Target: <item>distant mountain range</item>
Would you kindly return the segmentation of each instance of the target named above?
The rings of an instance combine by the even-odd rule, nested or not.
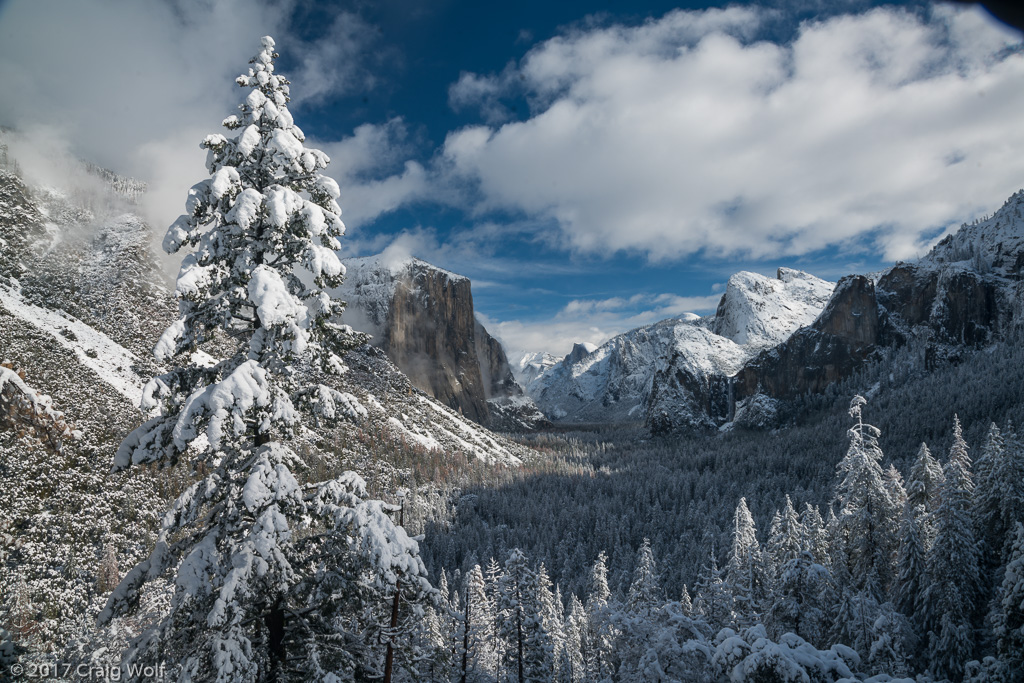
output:
[[[912,344],[919,348],[923,365],[955,361],[962,354],[977,349],[1022,321],[1022,273],[1024,269],[1024,191],[1014,194],[992,217],[965,226],[942,241],[918,263],[899,263],[877,274],[847,276],[835,285],[798,271],[780,268],[775,279],[743,271],[732,276],[714,316],[669,319],[624,333],[597,347],[579,344],[561,361],[546,354],[527,354],[514,370],[542,411],[553,420],[571,422],[645,422],[655,432],[687,431],[734,426],[761,428],[778,426],[779,402],[807,392],[819,393],[870,361],[883,360],[887,350]]]
[[[429,399],[450,408],[455,418],[502,431],[533,430],[555,422],[580,423],[640,422],[657,432],[777,427],[786,401],[805,393],[819,393],[869,362],[884,360],[887,350],[912,345],[924,365],[952,362],[1020,323],[1024,264],[1024,192],[1017,192],[992,217],[963,226],[916,263],[899,263],[879,273],[847,276],[835,284],[796,270],[781,267],[774,278],[744,271],[731,276],[714,315],[672,318],[620,334],[598,347],[578,343],[564,359],[544,353],[528,354],[512,365],[500,343],[476,320],[469,279],[411,257],[394,262],[381,256],[346,260],[347,280],[336,293],[348,303],[345,322],[372,335],[371,344],[390,361],[389,368]],[[81,170],[103,189],[99,198],[46,187],[28,187],[8,168],[0,179],[0,316],[12,317],[53,337],[56,352],[95,372],[122,397],[132,402],[142,382],[156,371],[150,351],[157,335],[175,315],[175,306],[150,249],[150,230],[133,211],[144,185],[84,163]],[[2,353],[26,366],[37,362],[38,348],[24,348],[12,338]],[[505,458],[504,447],[484,457]]]

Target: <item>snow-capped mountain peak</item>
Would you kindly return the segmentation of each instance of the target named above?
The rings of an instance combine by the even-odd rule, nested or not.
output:
[[[711,384],[735,374],[758,353],[785,340],[798,329],[813,322],[826,305],[835,285],[798,270],[780,268],[775,279],[751,272],[736,273],[730,279],[715,315],[702,318],[690,315],[666,320],[618,335],[596,349],[590,344],[577,344],[561,362],[536,371],[525,387],[548,416],[575,421],[638,421],[671,403],[674,413],[693,415],[695,420],[706,422],[707,409],[685,409],[691,404],[708,404]],[[526,357],[519,367],[536,363],[535,358]]]
[[[716,334],[730,339],[740,345],[761,349],[775,345],[786,339],[797,329],[811,323],[826,305],[835,285],[804,272],[788,268],[780,268],[775,279],[755,273],[743,271],[731,276],[714,318],[712,329]]]

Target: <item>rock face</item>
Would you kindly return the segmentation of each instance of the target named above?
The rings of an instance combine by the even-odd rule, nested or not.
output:
[[[924,340],[926,362],[959,355],[965,348],[975,348],[990,342],[995,335],[1021,321],[1021,266],[1024,262],[1024,192],[1017,192],[993,217],[967,225],[943,240],[917,264],[899,263],[882,273],[876,281],[863,275],[843,278],[821,316],[784,343],[757,356],[736,375],[733,391],[736,401],[757,395],[783,399],[807,392],[818,393],[837,380],[843,379],[884,349],[902,345],[913,339]]]
[[[355,328],[373,335],[372,343],[380,348],[410,379],[414,385],[477,423],[487,425],[492,424],[492,413],[499,415],[494,427],[503,429],[524,428],[543,419],[530,401],[513,402],[506,400],[523,396],[522,388],[516,383],[503,348],[475,318],[470,280],[417,259],[390,263],[379,257],[346,260],[347,277],[337,294],[349,304],[343,319]]]
[[[820,392],[830,384],[846,376],[875,350],[879,336],[879,309],[873,280],[863,276],[848,276],[839,282],[826,308],[811,325],[799,330],[783,343],[758,355],[738,372],[733,381],[733,400],[740,400],[760,393],[775,398],[785,398],[805,391]]]

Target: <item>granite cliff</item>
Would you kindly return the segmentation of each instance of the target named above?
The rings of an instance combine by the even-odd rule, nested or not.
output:
[[[508,430],[533,428],[546,422],[515,380],[501,344],[488,333],[475,317],[470,280],[415,258],[391,262],[381,257],[346,259],[347,277],[338,295],[348,303],[344,320],[355,328],[373,335],[371,343],[380,348],[412,381],[413,385],[477,423]]]
[[[875,276],[853,275],[841,280],[827,307],[812,324],[796,332],[785,342],[757,356],[736,375],[733,388],[735,401],[759,394],[780,400],[808,392],[819,393],[832,383],[850,375],[865,362],[880,357],[887,350],[913,343],[921,347],[926,368],[942,362],[954,362],[964,353],[982,347],[1021,322],[1022,268],[1024,261],[1024,192],[1017,192],[993,216],[966,226],[945,238],[918,263],[899,263]]]

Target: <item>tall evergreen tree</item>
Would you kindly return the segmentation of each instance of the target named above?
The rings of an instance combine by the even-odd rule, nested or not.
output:
[[[970,459],[959,420],[955,416],[953,442],[944,471],[945,480],[941,490],[940,504],[935,514],[935,540],[928,557],[929,585],[925,592],[924,617],[929,633],[929,659],[935,676],[957,679],[962,676],[966,662],[971,659],[974,643],[972,624],[979,577],[976,543],[971,515],[973,486]]]
[[[785,508],[778,514],[778,522],[774,525],[767,544],[767,548],[775,567],[780,568],[787,562],[799,556],[805,547],[804,543],[805,533],[789,495],[785,495]]]
[[[999,555],[1010,529],[1003,528],[1001,504],[1002,500],[1002,480],[1006,473],[1006,457],[1004,440],[997,424],[991,423],[981,453],[974,465],[975,494],[973,498],[975,521],[981,557],[990,564],[998,564]]]
[[[823,645],[827,632],[831,593],[830,588],[831,579],[827,568],[815,562],[810,552],[803,550],[786,559],[780,566],[775,588],[766,620],[775,636],[780,637],[786,633],[795,633],[805,640],[817,646]]]
[[[644,538],[637,554],[637,560],[627,598],[627,606],[632,613],[645,616],[649,618],[652,612],[662,606],[664,600],[657,572],[656,563],[649,539]]]
[[[901,521],[897,559],[898,575],[893,587],[893,603],[910,621],[921,634],[925,626],[922,609],[922,603],[928,580],[926,561],[927,557],[917,520],[921,517],[910,509],[910,500],[907,499]]]
[[[753,624],[758,620],[763,602],[768,590],[768,577],[762,552],[756,536],[756,528],[745,499],[741,497],[734,514],[732,550],[726,569],[726,585],[732,596],[734,613],[742,626]]]
[[[589,642],[587,613],[576,595],[571,595],[565,630],[565,660],[566,680],[570,683],[580,683],[586,679],[592,649]]]
[[[922,442],[918,451],[917,457],[912,465],[906,487],[908,500],[911,510],[915,512],[916,518],[926,550],[931,547],[934,536],[931,516],[938,507],[940,492],[944,477],[941,464],[933,457],[926,443]]]
[[[997,639],[999,656],[1008,671],[1020,673],[1024,671],[1024,524],[1018,522],[1013,538],[1001,588],[1001,606],[996,621],[994,631]]]
[[[463,671],[467,681],[492,680],[496,677],[497,664],[491,636],[497,626],[494,622],[493,607],[490,602],[482,569],[479,565],[475,565],[466,576],[466,596],[464,602],[466,632],[466,640],[464,647],[467,656]]]
[[[543,630],[550,652],[549,656],[552,677],[557,671],[557,664],[563,649],[564,641],[563,609],[559,590],[552,592],[552,584],[545,565],[541,561],[536,572],[537,598],[537,608],[540,621],[539,627]]]
[[[553,640],[545,622],[545,611],[553,610],[550,584],[545,571],[542,578],[542,565],[535,571],[529,571],[525,577],[522,594],[523,610],[523,642],[522,659],[524,680],[533,683],[551,683],[555,676]],[[549,604],[545,607],[545,598]]]
[[[607,573],[607,555],[601,550],[591,570],[591,589],[586,608],[588,620],[588,638],[591,654],[588,678],[602,680],[612,672],[613,635],[610,614],[611,591],[608,584]]]
[[[887,590],[892,578],[892,559],[895,553],[899,507],[890,490],[881,467],[882,451],[878,444],[879,429],[862,421],[862,408],[867,402],[858,394],[851,402],[849,413],[855,422],[848,432],[850,443],[847,453],[837,467],[837,481],[834,498],[838,505],[837,522],[841,529],[850,576],[856,589],[869,591],[877,598],[883,590]]]
[[[734,624],[732,605],[732,598],[723,581],[722,571],[718,567],[714,549],[711,549],[710,555],[708,564],[703,565],[695,585],[696,593],[694,604],[694,612],[700,616],[716,631]]]
[[[1016,524],[1024,519],[1024,451],[1013,429],[1012,423],[1008,423],[1004,433],[993,423],[990,427],[982,453],[975,465],[975,481],[974,512],[983,571],[998,584],[1002,578],[998,570],[1004,565],[1013,541]]]
[[[490,631],[487,635],[488,644],[494,664],[495,680],[502,680],[502,667],[504,659],[504,644],[500,632],[502,615],[500,609],[501,578],[503,574],[502,568],[494,557],[490,557],[484,574],[485,590],[491,612],[489,620],[491,625]]]
[[[826,567],[830,565],[830,557],[827,533],[824,522],[818,507],[807,503],[804,510],[800,516],[800,523],[803,534],[802,547],[810,553],[815,562]]]
[[[391,521],[389,505],[367,499],[363,480],[351,472],[325,483],[302,486],[292,473],[304,466],[285,441],[306,409],[325,419],[357,414],[361,408],[354,398],[307,379],[317,372],[340,372],[344,367],[339,355],[361,339],[334,321],[344,308],[324,290],[339,284],[344,270],[335,253],[342,230],[336,183],[319,172],[329,163],[326,154],[303,146],[304,137],[288,112],[288,82],[274,71],[274,41],[267,36],[238,84],[250,90],[239,112],[223,122],[236,136],[210,135],[203,142],[211,177],[190,189],[185,213],[169,228],[163,245],[170,254],[192,246],[183,260],[176,287],[180,317],[162,336],[154,353],[172,369],[146,385],[142,407],[154,415],[125,439],[115,457],[116,468],[153,463],[170,467],[186,456],[199,479],[179,496],[164,519],[153,554],[129,572],[111,596],[101,622],[133,610],[145,583],[175,569],[170,613],[136,640],[125,656],[130,663],[175,661],[184,681],[321,680],[380,672],[380,618],[390,596],[401,590],[407,602],[420,603],[431,589],[415,542]],[[227,357],[207,364],[195,350],[206,342],[229,336],[239,341]]]
[[[503,572],[499,580],[498,606],[499,620],[499,630],[503,644],[503,652],[502,681],[512,681],[522,683],[526,682],[527,664],[525,657],[528,653],[527,646],[527,638],[530,625],[526,622],[533,617],[528,611],[528,602],[530,583],[535,579],[522,552],[517,548],[511,551],[505,563]]]
[[[680,609],[683,615],[688,617],[692,615],[693,611],[693,604],[692,599],[686,584],[683,584],[680,599]]]

